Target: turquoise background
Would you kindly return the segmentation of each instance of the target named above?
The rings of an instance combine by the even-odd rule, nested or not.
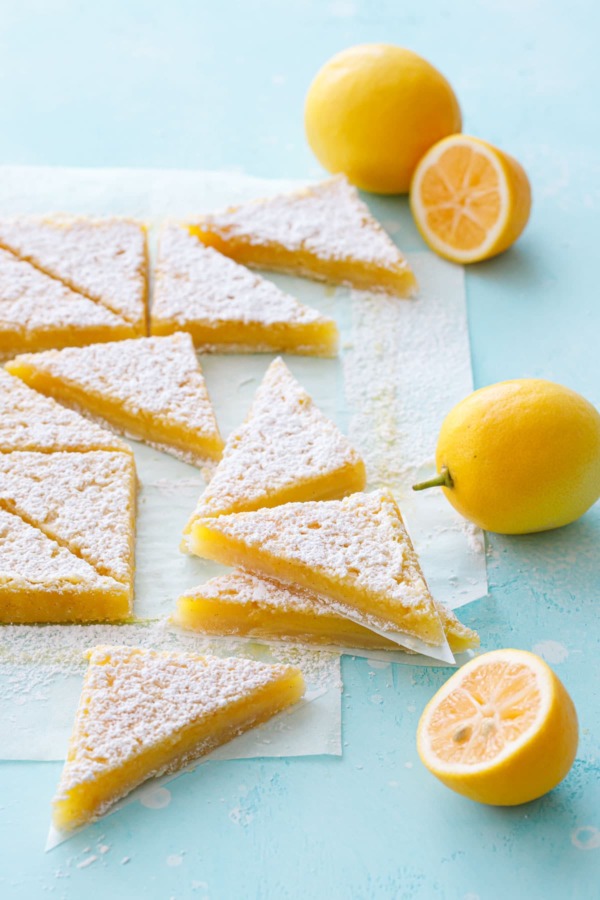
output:
[[[490,0],[471,2],[375,0],[287,0],[283,2],[200,2],[26,0],[3,4],[0,25],[0,163],[241,169],[256,176],[319,177],[320,171],[302,138],[302,101],[312,74],[333,52],[355,43],[384,40],[411,47],[437,65],[453,83],[463,107],[465,130],[496,142],[521,160],[531,176],[535,201],[531,224],[518,246],[501,258],[468,270],[468,297],[474,373],[477,386],[510,377],[543,376],[568,384],[600,406],[598,251],[599,161],[597,10],[593,3],[549,0]],[[598,635],[600,511],[598,506],[574,525],[553,533],[519,539],[488,537],[490,596],[463,609],[464,620],[481,631],[484,648],[544,646],[576,702],[582,730],[578,758],[567,780],[546,798],[517,809],[480,807],[446,790],[424,771],[415,755],[414,734],[420,710],[448,674],[441,669],[375,668],[363,660],[344,659],[344,757],[212,763],[170,785],[173,796],[169,809],[154,812],[135,804],[45,856],[42,851],[59,764],[2,764],[0,768],[0,893],[3,898],[222,898],[364,900],[372,898],[595,898],[600,896],[599,659]],[[400,240],[407,249],[422,246],[407,215]],[[84,869],[76,866],[95,852],[99,859]]]

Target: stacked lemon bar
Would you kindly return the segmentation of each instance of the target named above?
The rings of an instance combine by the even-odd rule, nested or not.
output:
[[[279,358],[270,365],[244,423],[230,435],[218,466],[184,532],[183,549],[239,569],[232,574],[219,577],[179,598],[175,622],[201,631],[376,649],[397,648],[443,650],[447,642],[457,653],[474,645],[477,638],[431,596],[396,502],[388,491],[363,492],[367,476],[362,459],[333,423],[325,417]]]
[[[127,620],[133,613],[136,476],[133,452],[124,437],[140,440],[214,473],[185,529],[182,549],[234,567],[233,571],[181,596],[173,619],[181,626],[210,634],[241,635],[373,649],[429,649],[434,656],[475,646],[478,637],[431,597],[397,505],[388,491],[364,492],[367,476],[362,458],[277,357],[268,368],[247,417],[224,444],[196,352],[285,352],[327,357],[337,354],[339,336],[335,321],[302,303],[247,267],[258,267],[405,297],[413,294],[417,285],[408,263],[344,178],[336,177],[314,187],[205,216],[193,222],[165,224],[159,237],[152,306],[148,312],[148,269],[145,227],[128,219],[47,218],[0,220],[0,354],[10,358],[0,376],[0,622],[53,623]],[[117,646],[90,648],[88,668],[65,767],[54,803],[54,824],[68,830],[94,819],[146,778],[176,769],[298,701],[305,691],[301,673],[294,667]]]

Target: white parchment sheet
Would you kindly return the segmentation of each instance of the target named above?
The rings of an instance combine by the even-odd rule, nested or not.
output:
[[[302,279],[266,274],[295,297],[337,318],[341,333],[341,355],[334,360],[286,356],[286,363],[327,415],[338,423],[366,458],[370,487],[389,486],[397,496],[434,596],[455,608],[488,592],[482,534],[464,524],[437,490],[416,495],[410,489],[413,482],[432,473],[435,445],[441,420],[452,405],[472,390],[463,271],[426,252],[410,255],[421,288],[418,300],[406,301],[331,288]],[[185,643],[186,637],[169,633],[155,620],[171,614],[177,595],[223,570],[221,566],[179,553],[180,535],[203,487],[201,471],[157,450],[133,443],[140,481],[135,614],[146,625],[0,629],[0,757],[7,759],[63,759],[84,669],[72,661],[81,648],[110,640],[158,646]],[[234,173],[155,170],[121,170],[0,167],[0,214],[61,213],[134,216],[149,223],[152,249],[158,222],[167,217],[192,218],[201,212],[294,188],[299,182],[261,180]],[[286,728],[265,726],[220,752],[249,756],[339,753],[341,732],[339,659],[336,654],[237,642],[237,652],[280,657],[297,653],[308,671],[312,701],[287,717]],[[243,419],[272,354],[203,356],[201,362],[224,437]],[[363,652],[358,655],[416,664],[431,664],[431,660],[402,653]],[[230,652],[231,643],[189,637],[194,649]],[[394,233],[389,211],[385,225]]]

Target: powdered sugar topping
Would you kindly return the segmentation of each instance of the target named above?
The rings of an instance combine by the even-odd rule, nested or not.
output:
[[[0,244],[50,275],[132,323],[141,331],[145,330],[146,308],[146,244],[144,228],[135,221],[117,218],[105,219],[24,217],[11,219],[0,219]]]
[[[133,457],[122,453],[93,451],[85,453],[16,453],[0,455],[0,505],[18,515],[52,539],[86,561],[100,573],[132,586],[135,491],[136,478]]]
[[[114,435],[70,410],[63,407],[55,401],[29,388],[19,379],[0,368],[0,452],[21,451],[37,451],[48,452],[57,450],[84,451],[97,449],[116,450],[131,453],[129,446]]]

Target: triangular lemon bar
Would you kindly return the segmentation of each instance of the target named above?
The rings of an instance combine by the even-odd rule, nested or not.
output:
[[[283,292],[277,286],[202,243],[185,226],[170,225],[165,227],[160,237],[153,304],[151,312],[151,333],[163,335],[183,330],[190,333],[197,347],[209,350],[228,351],[287,351],[305,355],[333,356],[337,353],[338,331],[335,322]]]
[[[271,363],[257,392],[245,422],[228,438],[222,458],[200,500],[196,511],[186,530],[187,534],[196,518],[271,507],[292,501],[337,498],[364,488],[366,478],[364,463],[347,439],[317,407],[307,393],[294,378],[282,360],[278,358]]]
[[[333,610],[387,636],[411,649],[410,636],[432,646],[447,647],[442,625],[396,503],[389,492],[376,491],[368,494],[356,493],[342,500],[291,503],[269,509],[195,520],[191,530],[190,549],[196,554],[227,565],[239,566],[259,574],[308,589],[320,595]]]
[[[130,614],[129,592],[124,585],[107,576],[101,575],[87,562],[17,516],[0,507],[0,622],[17,624],[83,622],[124,619]]]
[[[88,652],[89,662],[65,764],[53,803],[53,823],[59,829],[68,831],[94,820],[106,812],[112,804],[149,778],[175,771],[298,701],[305,690],[299,669],[282,665],[268,665],[247,659],[206,657],[176,652],[160,652],[122,646],[118,647],[97,647]]]
[[[98,341],[114,340],[135,336],[135,330],[131,324],[103,306],[72,290],[59,281],[43,273],[30,264],[4,249],[0,249],[0,356],[7,357],[20,352],[42,350],[50,348],[85,344]]]
[[[136,481],[135,463],[130,454],[99,451],[83,453],[61,452],[49,453],[21,453],[0,454],[0,505],[40,530],[48,537],[86,561],[102,575],[107,575],[121,583],[131,602],[133,595]]]
[[[223,445],[205,383],[190,336],[182,333],[166,337],[142,338],[20,356],[9,362],[5,368],[37,390],[93,416],[99,417],[125,433],[195,463],[220,458]]]
[[[338,176],[295,192],[249,203],[205,216],[192,226],[192,231],[205,243],[244,264],[301,275],[335,284],[342,284],[360,289],[380,291],[404,297],[412,295],[416,290],[416,280],[407,261],[344,176]]]
[[[77,413],[62,406],[54,400],[41,394],[25,385],[20,379],[9,374],[0,367],[0,452],[27,451],[53,452],[62,450],[69,451],[113,450],[131,454],[131,449],[126,443],[110,432],[84,418]]]
[[[217,577],[179,597],[173,622],[180,627],[212,635],[234,635],[242,637],[295,641],[312,644],[343,646],[349,648],[379,650],[398,650],[396,643],[335,612],[317,595],[305,589],[285,585],[273,579],[263,578],[242,570],[234,571]],[[458,620],[454,613],[441,603],[435,604],[451,650],[456,654],[479,646],[479,636]]]
[[[0,246],[26,260],[42,271],[131,323],[135,334],[146,334],[147,272],[146,237],[143,226],[132,220],[113,218],[106,219],[22,217],[10,219],[0,219]]]

